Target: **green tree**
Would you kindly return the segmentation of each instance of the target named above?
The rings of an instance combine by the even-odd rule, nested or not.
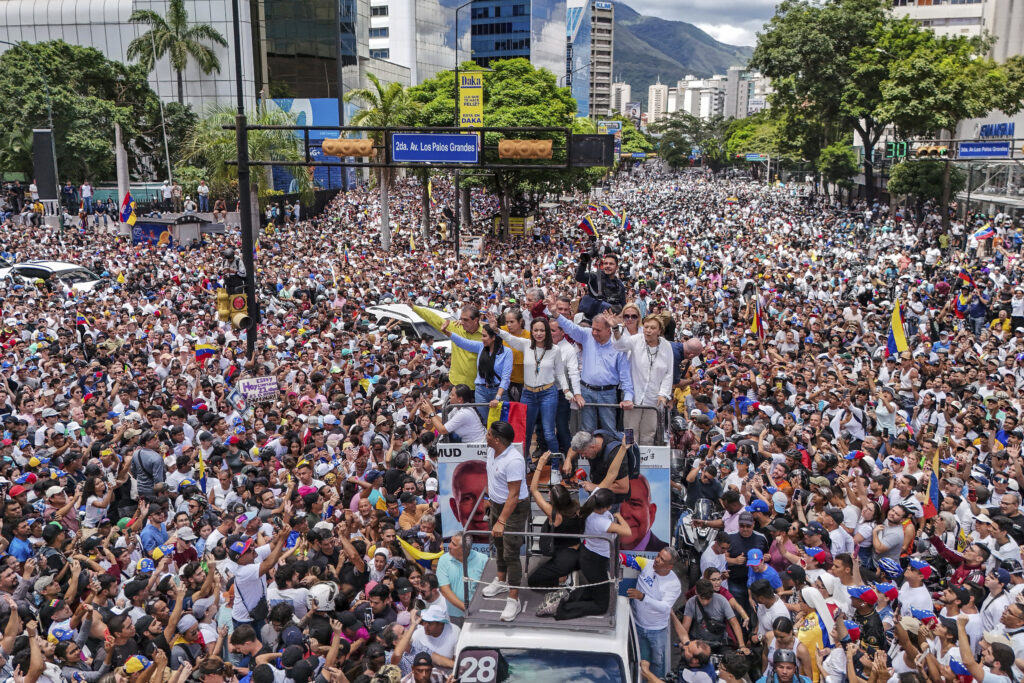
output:
[[[189,132],[182,146],[181,161],[205,169],[205,176],[214,192],[230,186],[232,181],[237,182],[237,165],[229,163],[237,160],[236,132],[223,126],[234,126],[236,111],[234,107],[220,106],[211,110],[209,114],[198,121]],[[306,159],[293,130],[249,130],[248,135],[248,153],[250,159],[300,162]],[[262,101],[255,111],[247,113],[249,124],[263,126],[295,126],[297,117]],[[291,172],[301,198],[309,206],[312,202],[313,183],[310,171],[301,167],[291,167],[297,169]],[[270,168],[266,167],[263,173],[256,168],[250,177],[253,196],[264,195],[273,186]],[[198,181],[189,170],[187,178]]]
[[[0,131],[21,131],[27,135],[33,128],[48,128],[47,83],[51,100],[56,154],[60,178],[74,181],[110,179],[115,175],[114,142],[114,123],[120,124],[129,158],[129,167],[134,177],[142,177],[151,157],[163,158],[159,101],[149,85],[146,72],[143,68],[106,59],[98,50],[71,45],[60,40],[34,44],[21,43],[0,55]],[[30,156],[26,147],[20,153],[9,143],[5,148],[29,167],[22,169],[30,172]],[[187,108],[180,108],[177,115],[186,116]]]
[[[385,85],[373,74],[367,74],[372,87],[352,90],[345,95],[346,101],[358,101],[363,108],[352,117],[351,125],[382,128],[408,125],[415,122],[417,105],[409,96],[408,89],[396,82]],[[390,250],[391,240],[390,221],[388,207],[388,192],[393,176],[391,169],[381,167],[377,169],[376,177],[380,192],[381,212],[381,246],[386,251]],[[383,132],[377,131],[371,135],[377,145],[385,144]]]
[[[130,22],[150,26],[147,31],[129,43],[127,57],[142,64],[148,73],[154,69],[156,60],[167,55],[177,77],[177,96],[179,104],[183,104],[183,73],[191,58],[205,75],[220,71],[220,63],[213,49],[205,43],[213,43],[227,48],[227,40],[210,24],[197,24],[189,25],[188,14],[184,6],[184,0],[170,0],[166,19],[152,10],[135,10],[129,18]]]
[[[875,189],[871,151],[880,138],[888,121],[877,113],[882,100],[878,79],[899,56],[876,51],[877,27],[891,21],[886,0],[838,0],[822,3],[806,0],[783,0],[758,40],[750,65],[772,79],[774,93],[771,97],[773,112],[787,123],[786,135],[796,139],[796,133],[804,137],[801,146],[807,158],[816,163],[821,149],[843,138],[850,129],[855,130],[861,146],[869,152],[863,156],[867,198],[872,201]]]
[[[953,193],[962,191],[966,186],[966,175],[958,168],[954,166],[947,171],[949,165],[939,160],[924,160],[920,161],[907,161],[893,166],[888,183],[888,189],[891,195],[904,195],[913,198],[918,219],[923,218],[923,208],[927,201],[941,202],[946,185]]]
[[[742,119],[734,119],[730,121],[727,133],[726,146],[726,158],[733,161],[738,155],[750,153],[769,154],[773,160],[783,155],[780,122],[772,118],[769,111],[764,111]]]
[[[4,178],[5,172],[25,173],[26,177],[31,177],[33,168],[32,155],[33,134],[31,128],[13,128],[0,133],[0,179]]]
[[[658,144],[658,152],[663,161],[673,168],[681,168],[689,165],[689,157],[693,149],[700,149],[705,164],[716,169],[722,167],[727,159],[726,146],[730,121],[719,115],[704,120],[685,111],[677,111],[668,118],[653,125],[652,130],[662,134]]]
[[[828,195],[827,183],[833,183],[843,188],[848,188],[852,186],[851,180],[859,168],[859,161],[857,153],[848,142],[838,142],[823,148],[817,162],[817,168],[826,183],[826,195]]]

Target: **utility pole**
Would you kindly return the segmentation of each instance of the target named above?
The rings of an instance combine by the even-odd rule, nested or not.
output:
[[[255,252],[251,196],[250,168],[249,163],[247,118],[245,110],[242,70],[241,34],[239,10],[239,0],[232,0],[232,4],[237,110],[235,123],[237,152],[238,172],[239,209],[242,249],[242,260],[245,271],[245,292],[248,303],[249,325],[246,331],[246,350],[247,360],[253,359],[256,347],[256,338],[260,317],[260,309],[255,286]]]

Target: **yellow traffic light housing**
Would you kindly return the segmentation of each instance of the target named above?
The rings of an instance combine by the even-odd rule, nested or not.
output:
[[[247,296],[244,294],[237,293],[228,295],[227,294],[228,302],[229,318],[233,327],[237,329],[248,329],[250,325],[250,319],[247,309]]]
[[[216,291],[216,304],[218,319],[221,321],[226,322],[230,320],[229,296],[226,289],[221,288]]]
[[[916,157],[946,157],[948,154],[948,146],[942,146],[928,145],[926,146],[918,147],[916,151]]]
[[[916,149],[916,156],[921,157],[925,157],[930,156],[933,148],[930,146],[923,146]]]
[[[322,141],[322,149],[326,155],[341,157],[368,157],[375,156],[376,152],[372,139],[355,139],[339,138],[335,139],[327,138]]]
[[[552,159],[553,140],[512,140],[501,140],[498,145],[499,157],[503,159]]]

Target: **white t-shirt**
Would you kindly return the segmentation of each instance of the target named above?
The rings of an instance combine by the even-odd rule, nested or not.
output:
[[[247,606],[255,608],[260,600],[266,594],[266,583],[264,577],[260,576],[259,571],[260,564],[271,554],[271,546],[269,544],[255,548],[256,559],[250,564],[237,567],[235,574],[234,591],[234,598],[232,606],[232,617],[235,621],[244,622],[252,622]]]
[[[465,443],[484,443],[486,438],[486,431],[476,411],[470,408],[455,408],[444,425],[448,433],[457,435]]]
[[[767,632],[772,630],[772,623],[779,617],[791,618],[785,603],[780,599],[775,602],[771,607],[766,608],[759,603],[755,605],[755,609],[758,623],[757,635],[762,638]]]
[[[670,571],[667,575],[662,576],[655,572],[653,562],[649,562],[641,572],[637,580],[636,588],[646,596],[641,600],[629,600],[636,623],[640,628],[651,630],[667,629],[671,621],[671,609],[681,593],[681,585],[679,579],[674,572]]]
[[[299,588],[281,589],[274,582],[267,587],[267,594],[268,607],[272,607],[277,604],[291,602],[295,616],[300,619],[304,617],[308,611],[307,602],[307,598],[309,593],[308,589],[300,587]],[[250,599],[247,595],[247,600]]]
[[[832,554],[834,558],[837,554],[845,553],[854,554],[854,548],[853,537],[840,526],[828,533],[832,542]]]
[[[700,571],[702,575],[709,567],[713,567],[721,572],[727,570],[727,554],[718,554],[714,552],[714,544],[708,546],[702,554],[700,560]]]
[[[912,609],[916,609],[930,611],[933,609],[933,603],[929,590],[923,585],[915,588],[906,583],[899,588],[899,598],[901,609],[900,613],[904,616],[912,616]]]
[[[509,482],[520,481],[518,500],[525,500],[528,495],[525,460],[517,445],[511,445],[500,454],[496,454],[493,449],[488,449],[486,463],[489,499],[494,504],[504,504],[509,496]]]
[[[434,638],[428,636],[422,626],[418,626],[412,636],[411,649],[414,655],[423,652],[434,654],[450,659],[454,659],[456,645],[460,634],[459,627],[449,622],[445,624],[444,629],[438,637]]]
[[[607,532],[614,520],[611,512],[606,510],[604,513],[593,513],[588,516],[585,523],[585,534],[602,534]],[[607,540],[599,538],[587,538],[583,540],[587,549],[603,557],[610,558],[610,545]]]

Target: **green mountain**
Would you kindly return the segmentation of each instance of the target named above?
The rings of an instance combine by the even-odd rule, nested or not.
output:
[[[648,87],[660,77],[661,81],[673,87],[678,80],[689,74],[702,77],[725,73],[729,66],[745,65],[753,51],[752,47],[733,46],[719,42],[692,24],[642,15],[624,3],[615,2],[614,62],[614,78],[631,84],[633,101],[641,102],[646,112]]]

